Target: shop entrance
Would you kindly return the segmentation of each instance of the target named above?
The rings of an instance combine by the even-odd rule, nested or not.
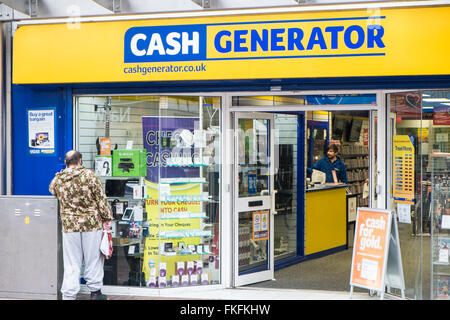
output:
[[[349,278],[356,212],[357,207],[377,206],[377,200],[381,200],[379,182],[383,177],[383,161],[377,162],[377,141],[379,137],[377,130],[379,111],[375,95],[373,103],[366,99],[360,105],[356,103],[337,106],[329,99],[322,105],[293,104],[288,102],[301,100],[287,97],[241,97],[233,99],[234,149],[234,211],[233,215],[234,237],[234,286],[251,285],[257,287],[348,291]],[[338,174],[336,184],[325,177],[323,181],[312,174],[318,161],[327,157],[328,147],[333,144],[339,147],[339,156],[346,168],[345,178]],[[261,213],[267,213],[269,224],[267,231],[267,240],[254,240],[260,229],[258,217]],[[254,203],[258,203],[259,207],[250,207]]]

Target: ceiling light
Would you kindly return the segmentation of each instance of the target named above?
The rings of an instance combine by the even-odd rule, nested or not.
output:
[[[444,98],[424,98],[423,101],[428,102],[450,102],[450,99]]]

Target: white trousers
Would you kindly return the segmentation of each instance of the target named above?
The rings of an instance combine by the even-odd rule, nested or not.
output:
[[[103,284],[104,268],[104,258],[101,254],[100,250],[100,246],[102,234],[102,230],[85,232],[62,233],[63,237],[63,251],[64,273],[61,291],[63,300],[75,300],[80,288],[80,274],[83,261],[85,266],[84,271],[84,278],[89,291],[92,292],[100,290]]]

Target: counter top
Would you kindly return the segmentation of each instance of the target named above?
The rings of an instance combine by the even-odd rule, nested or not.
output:
[[[313,188],[306,189],[306,192],[319,191],[333,189],[340,188],[344,188],[348,186],[348,185],[343,183],[337,184],[332,183],[328,183],[323,185],[313,187]]]

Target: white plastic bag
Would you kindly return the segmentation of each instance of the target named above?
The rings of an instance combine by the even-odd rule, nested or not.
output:
[[[101,242],[100,246],[100,250],[101,252],[104,256],[107,259],[111,258],[113,251],[113,244],[112,239],[111,230],[103,230]]]

